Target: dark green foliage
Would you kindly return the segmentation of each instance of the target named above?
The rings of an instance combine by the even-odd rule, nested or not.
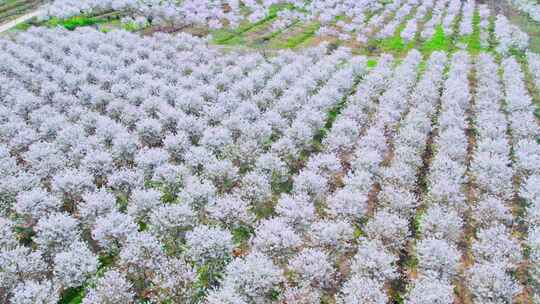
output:
[[[246,226],[241,226],[232,230],[234,244],[241,244],[246,241],[250,239],[253,234],[254,236],[254,231],[252,227]]]
[[[59,304],[77,304],[82,303],[82,301],[85,295],[85,289],[82,285],[81,287],[74,288],[70,288],[63,292],[61,296],[61,301],[60,299]]]
[[[30,246],[32,245],[32,238],[35,234],[35,233],[31,227],[15,226],[15,231],[19,239],[19,240],[23,245]]]

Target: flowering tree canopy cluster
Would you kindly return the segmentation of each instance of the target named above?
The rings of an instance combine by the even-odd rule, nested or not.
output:
[[[353,0],[317,0],[313,1],[297,0],[265,0],[261,1],[217,0],[204,1],[188,0],[181,1],[171,0],[124,0],[120,1],[72,0],[55,0],[45,6],[45,17],[67,18],[80,15],[98,15],[114,12],[120,13],[124,22],[133,22],[139,26],[156,24],[173,26],[180,28],[187,26],[203,26],[211,30],[224,29],[236,29],[243,30],[246,24],[259,25],[271,21],[271,29],[276,33],[286,32],[297,24],[306,24],[314,27],[314,33],[322,39],[333,38],[362,45],[369,45],[376,41],[382,41],[399,37],[405,45],[420,41],[426,43],[434,39],[441,39],[441,33],[446,37],[459,36],[467,40],[476,35],[475,25],[479,35],[480,46],[487,50],[496,39],[497,51],[504,55],[513,49],[523,50],[527,48],[529,40],[528,35],[510,22],[504,15],[495,13],[488,5],[478,3],[474,0],[395,0],[391,1]],[[532,12],[532,5],[522,5]],[[493,17],[497,19],[492,28]],[[530,2],[529,0],[513,2]]]
[[[385,38],[398,34],[405,41],[435,37],[440,29],[457,37],[479,35],[481,43],[499,42],[491,52],[409,50],[402,58],[387,54],[368,59],[348,47],[324,43],[308,49],[278,51],[274,54],[218,49],[208,44],[208,40],[183,33],[172,35],[158,32],[147,36],[116,30],[105,33],[89,28],[68,29],[36,27],[0,40],[0,302],[12,304],[57,303],[76,293],[83,304],[124,303],[274,304],[361,303],[451,304],[462,301],[477,304],[510,304],[518,299],[540,304],[540,126],[535,115],[535,97],[540,91],[540,55],[528,52],[516,60],[514,52],[527,50],[528,37],[505,17],[492,15],[488,7],[471,0],[316,1],[84,1],[56,0],[47,7],[50,16],[63,17],[117,11],[158,21],[200,23],[215,27],[262,20],[274,6],[286,7],[278,12],[279,27],[304,18],[321,21],[320,35],[339,27],[345,33]]]

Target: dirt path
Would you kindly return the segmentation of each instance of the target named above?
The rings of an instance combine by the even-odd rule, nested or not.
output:
[[[43,12],[39,9],[36,10],[31,12],[30,12],[19,17],[13,20],[3,24],[0,24],[0,33],[6,32],[19,24],[24,22],[34,17],[40,16],[39,15]]]

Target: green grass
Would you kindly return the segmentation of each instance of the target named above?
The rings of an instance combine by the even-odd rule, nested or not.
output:
[[[32,10],[37,7],[41,2],[37,0],[10,0],[2,2],[0,5],[0,24],[14,19]]]
[[[115,29],[122,29],[131,32],[135,32],[139,31],[148,27],[149,25],[147,24],[143,26],[140,26],[134,22],[132,22],[122,23],[120,19],[115,19],[105,23],[100,23],[99,30],[105,33],[109,32]]]
[[[82,287],[67,289],[63,294],[60,301],[59,300],[58,304],[78,304],[82,303],[82,301],[85,295],[85,288],[81,286]]]
[[[82,27],[109,22],[108,18],[93,17],[85,16],[76,16],[67,19],[63,19],[53,18],[47,21],[46,25],[51,27],[55,27],[60,26],[65,28],[69,30],[73,30],[79,27]]]
[[[402,31],[405,29],[408,20],[412,19],[412,15],[410,15],[397,27],[393,36],[388,38],[382,39],[371,38],[368,40],[368,44],[366,48],[371,55],[377,54],[378,52],[391,53],[404,54],[415,47],[416,43],[416,37],[407,43],[401,36]]]
[[[478,10],[476,10],[473,17],[473,32],[471,35],[465,36],[461,38],[460,42],[466,43],[467,47],[467,50],[472,54],[479,54],[480,52],[484,50],[484,49],[481,44],[480,33],[480,23],[481,19]]]
[[[306,44],[309,40],[315,36],[315,34],[320,27],[320,22],[313,22],[313,23],[306,25],[303,31],[299,34],[284,40],[279,39],[279,37],[275,37],[278,38],[270,44],[272,48],[283,49],[294,49]]]
[[[528,66],[527,57],[523,58],[517,58],[518,62],[520,62],[522,70],[524,71],[525,78],[525,82],[528,90],[533,100],[536,109],[535,109],[534,113],[536,117],[540,119],[540,86],[536,86],[536,83],[533,75]]]
[[[38,1],[32,0],[6,0],[4,1],[0,1],[0,14],[2,14],[11,11],[19,11],[22,9],[26,9],[32,6],[33,5],[37,4]]]
[[[451,43],[450,39],[446,35],[442,26],[438,25],[435,33],[431,39],[425,42],[421,49],[423,53],[428,55],[436,51],[442,51],[449,52],[451,47]]]
[[[336,15],[334,22],[342,21],[346,20],[346,16],[342,15],[338,15],[337,17]]]
[[[27,1],[21,0],[1,0],[0,3],[0,9],[4,7],[5,6],[11,6],[17,4],[25,3]]]
[[[513,24],[517,25],[519,28],[528,34],[530,38],[529,45],[529,50],[540,54],[540,23],[532,21],[528,16],[521,14],[515,14],[509,18]]]
[[[419,80],[425,71],[427,67],[427,63],[426,61],[422,61],[422,63],[421,61],[418,67],[418,73],[417,77],[418,79]]]
[[[25,31],[29,29],[33,25],[29,22],[22,22],[24,23],[20,23],[15,26],[14,29],[20,31]]]
[[[415,43],[414,39],[407,43],[403,40],[400,33],[399,33],[391,37],[380,41],[380,49],[384,52],[388,52],[403,53],[410,50],[410,49],[414,48],[415,44]]]
[[[34,26],[41,27],[39,26],[52,27],[63,27],[69,30],[73,30],[80,27],[99,25],[99,30],[103,32],[108,32],[114,29],[122,29],[133,32],[145,28],[139,26],[132,22],[128,23],[120,23],[120,13],[113,12],[98,16],[81,15],[72,17],[65,19],[56,18],[54,17],[46,21],[41,21],[39,22],[34,19],[18,24],[14,29],[18,31],[25,31]]]
[[[262,36],[255,39],[255,44],[258,45],[264,45],[271,41],[276,39],[285,32],[294,27],[298,25],[299,25],[300,21],[295,21],[289,26],[285,28],[277,30]]]
[[[216,30],[211,32],[212,38],[212,43],[220,45],[235,45],[240,44],[244,41],[242,37],[244,33],[257,26],[263,24],[269,20],[272,20],[268,17],[256,23],[246,23],[241,25],[237,28],[233,30],[229,29],[222,29]]]
[[[379,43],[382,50],[385,51],[391,51],[400,52],[404,50],[405,48],[405,44],[403,40],[400,35],[396,35],[394,36],[383,40]]]
[[[122,24],[122,28],[128,31],[129,31],[133,32],[141,29],[141,27],[134,22],[130,22]]]
[[[0,0],[0,7],[6,5],[14,3],[18,1],[19,0]]]
[[[253,228],[252,228],[248,226],[240,226],[232,230],[233,237],[234,243],[238,245],[243,243],[247,241],[253,236],[254,232]]]
[[[216,30],[211,32],[213,39],[213,43],[220,45],[235,45],[242,44],[244,40],[243,35],[247,32],[274,20],[277,16],[277,14],[280,10],[293,8],[293,5],[272,5],[269,10],[268,15],[264,18],[254,23],[247,22],[242,24],[236,29],[222,29]]]
[[[473,33],[469,35],[462,36],[457,39],[457,43],[460,44],[465,45],[468,52],[473,55],[477,55],[483,52],[490,52],[495,53],[494,46],[490,43],[485,47],[482,46],[481,37],[481,28],[480,26],[481,18],[477,9],[473,16],[473,21],[472,19],[473,27]]]

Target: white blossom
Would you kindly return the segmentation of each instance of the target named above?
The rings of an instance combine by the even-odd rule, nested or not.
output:
[[[351,272],[356,275],[374,280],[382,283],[396,279],[398,277],[397,266],[397,257],[386,250],[381,242],[376,240],[361,239],[361,242],[352,261],[351,268]]]
[[[135,303],[135,295],[132,290],[132,286],[120,272],[113,270],[109,270],[97,282],[95,287],[90,289],[82,301],[83,304],[100,304],[127,303],[125,304]]]
[[[479,264],[476,264],[467,271],[467,282],[472,294],[473,300],[484,303],[492,303],[496,304],[511,303],[514,297],[521,292],[522,288],[500,265],[489,263],[483,263]]]
[[[34,239],[35,243],[43,250],[48,253],[54,254],[68,248],[69,245],[79,240],[80,236],[79,221],[66,213],[55,213],[39,220],[35,227],[36,235]]]
[[[93,239],[103,248],[110,251],[118,249],[123,244],[130,234],[137,232],[137,227],[132,217],[116,211],[114,211],[106,215],[97,218],[92,232]]]
[[[206,226],[196,226],[193,230],[188,232],[186,236],[187,254],[190,258],[199,263],[203,264],[207,262],[225,262],[231,257],[234,246],[231,233],[225,230]]]
[[[11,299],[11,303],[18,304],[32,304],[36,303],[51,304],[57,303],[60,299],[59,291],[57,286],[55,286],[53,282],[49,281],[40,282],[32,281],[27,281],[22,283],[21,283],[14,289],[12,298]]]
[[[252,240],[253,247],[257,250],[265,253],[271,256],[279,257],[284,255],[293,251],[301,245],[302,241],[300,237],[284,219],[280,218],[272,218],[261,222],[255,229],[255,235]]]
[[[298,275],[298,281],[322,287],[329,286],[332,282],[332,278],[334,270],[326,253],[322,251],[314,249],[307,249],[303,250],[289,261],[288,267]]]
[[[91,252],[87,245],[81,242],[76,242],[71,244],[67,251],[58,253],[54,258],[54,275],[61,283],[64,288],[77,287],[82,285],[85,281],[88,278],[96,272],[98,265],[97,257]]]
[[[337,303],[343,304],[348,303],[360,303],[379,304],[383,304],[388,301],[388,297],[384,291],[382,285],[378,282],[358,275],[354,276],[344,284],[340,294],[337,298]]]
[[[444,280],[433,279],[433,278],[422,277],[422,278],[416,280],[412,283],[412,287],[407,296],[405,303],[410,304],[449,304],[454,303],[454,289],[451,284]]]
[[[268,257],[261,253],[253,252],[245,257],[236,259],[227,265],[223,282],[224,286],[230,285],[242,296],[246,297],[250,301],[262,301],[280,283],[284,281],[283,271],[272,262]]]

